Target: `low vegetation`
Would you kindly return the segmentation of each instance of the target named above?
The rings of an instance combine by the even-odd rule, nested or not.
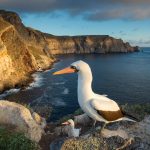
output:
[[[40,148],[37,143],[34,142],[25,137],[24,134],[12,131],[11,129],[6,129],[5,127],[1,126],[0,127],[0,150],[40,150]]]
[[[145,119],[143,118],[147,115],[150,115],[150,103],[146,103],[148,104],[138,104],[130,105],[128,104],[122,105],[122,109],[129,114],[133,115],[134,116],[140,120]]]

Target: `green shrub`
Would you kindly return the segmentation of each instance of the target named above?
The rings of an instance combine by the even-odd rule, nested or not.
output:
[[[39,150],[40,148],[37,143],[34,142],[25,137],[24,134],[16,132],[12,132],[12,131],[5,129],[7,128],[1,127],[0,128],[0,150]]]

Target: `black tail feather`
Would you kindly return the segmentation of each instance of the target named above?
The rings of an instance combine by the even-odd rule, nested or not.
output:
[[[132,115],[128,113],[121,109],[122,113],[124,116],[137,122],[141,121],[140,120]]]

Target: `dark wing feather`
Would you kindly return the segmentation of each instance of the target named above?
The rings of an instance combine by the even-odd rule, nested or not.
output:
[[[139,121],[139,119],[130,114],[124,110],[123,109],[121,106],[120,109],[123,115],[126,117],[135,121]]]

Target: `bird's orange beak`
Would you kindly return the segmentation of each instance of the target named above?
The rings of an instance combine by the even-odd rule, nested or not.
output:
[[[61,124],[63,125],[67,125],[71,124],[67,121],[63,123]]]
[[[53,73],[53,75],[66,74],[70,73],[74,73],[76,70],[70,67],[66,67],[68,68],[65,68],[56,72]]]

